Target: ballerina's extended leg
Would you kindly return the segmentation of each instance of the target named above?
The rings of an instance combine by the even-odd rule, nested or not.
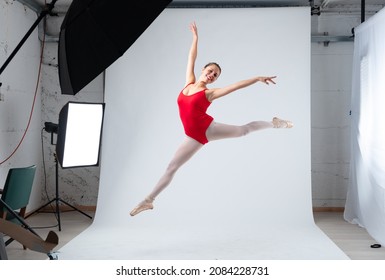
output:
[[[153,209],[153,202],[158,195],[169,185],[178,169],[192,157],[203,145],[190,137],[186,137],[183,142],[177,150],[174,156],[168,166],[165,172],[160,179],[150,194],[140,203],[131,211],[130,215],[134,216],[145,210],[149,210]]]

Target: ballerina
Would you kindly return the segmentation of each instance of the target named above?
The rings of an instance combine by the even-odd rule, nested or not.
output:
[[[192,33],[192,42],[189,53],[188,58],[186,74],[186,82],[178,97],[179,112],[186,136],[184,140],[175,153],[164,173],[159,180],[152,191],[129,213],[132,217],[143,211],[153,209],[153,203],[155,199],[171,182],[175,174],[181,166],[185,163],[204,145],[211,141],[244,136],[252,132],[270,128],[293,128],[292,122],[275,117],[270,121],[253,121],[242,126],[224,124],[216,122],[213,117],[207,114],[206,111],[213,101],[229,94],[235,91],[252,85],[258,82],[262,82],[268,85],[275,84],[274,80],[277,76],[256,76],[249,79],[243,80],[221,88],[208,88],[207,86],[215,82],[219,77],[222,70],[218,63],[211,62],[204,66],[197,80],[194,72],[195,62],[197,57],[198,41],[198,30],[195,22],[190,24],[190,29]]]

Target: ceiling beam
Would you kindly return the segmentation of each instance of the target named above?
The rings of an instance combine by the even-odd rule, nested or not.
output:
[[[243,7],[276,7],[299,6],[308,6],[310,5],[309,1],[305,0],[300,1],[286,0],[277,1],[255,0],[205,0],[207,1],[201,0],[173,0],[168,6],[168,8],[215,8],[232,7],[230,8],[238,7],[242,8]]]

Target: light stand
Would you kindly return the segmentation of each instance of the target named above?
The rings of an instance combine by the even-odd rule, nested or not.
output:
[[[54,153],[55,165],[55,198],[54,198],[27,216],[28,217],[44,208],[50,204],[54,202],[55,202],[55,210],[56,218],[58,222],[58,228],[60,232],[61,230],[60,208],[60,202],[68,206],[86,216],[91,219],[92,219],[92,217],[86,213],[67,202],[60,198],[59,193],[59,181],[58,170],[59,172],[58,163],[58,159],[56,153]],[[44,128],[46,131],[51,133],[51,144],[53,144],[54,146],[53,139],[53,134],[58,132],[58,125],[50,122],[46,122],[45,124],[45,128]]]

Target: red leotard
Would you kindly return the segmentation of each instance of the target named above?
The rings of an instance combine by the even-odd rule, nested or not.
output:
[[[194,139],[202,144],[206,144],[208,140],[206,136],[206,130],[214,119],[210,115],[206,114],[207,108],[212,104],[207,99],[205,94],[205,90],[200,91],[195,93],[191,95],[184,95],[182,90],[179,95],[177,101],[179,108],[179,112],[180,116],[186,135]]]

